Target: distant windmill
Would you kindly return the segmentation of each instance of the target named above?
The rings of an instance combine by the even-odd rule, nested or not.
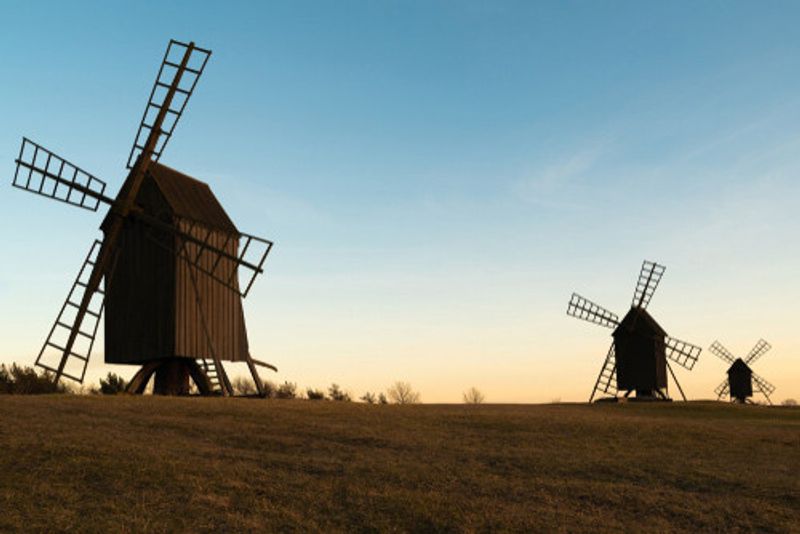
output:
[[[771,345],[761,338],[745,358],[737,358],[718,341],[714,341],[709,350],[725,362],[731,364],[727,372],[727,377],[715,390],[718,396],[718,400],[727,394],[732,402],[744,403],[749,401],[749,397],[752,397],[754,388],[762,393],[769,404],[773,404],[769,396],[774,392],[775,387],[751,370],[750,365],[771,349]]]
[[[630,310],[620,322],[617,315],[575,293],[571,296],[567,311],[568,315],[613,329],[613,340],[589,400],[591,403],[596,393],[610,394],[616,398],[618,391],[623,391],[626,399],[634,391],[637,399],[646,400],[669,400],[667,370],[671,374],[684,400],[685,396],[667,359],[671,360],[688,369],[692,369],[702,349],[692,344],[669,337],[663,329],[646,310],[648,304],[665,270],[664,266],[644,260],[637,283]]]
[[[158,162],[211,55],[211,51],[171,39],[164,56],[127,162],[128,174],[115,199],[105,195],[106,183],[24,137],[22,141],[13,186],[93,211],[102,203],[110,207],[101,227],[105,238],[94,242],[36,360],[36,365],[55,373],[56,382],[63,377],[82,383],[102,315],[105,309],[105,363],[130,364],[142,366],[129,385],[129,392],[142,393],[153,374],[155,394],[188,394],[191,377],[201,394],[234,394],[221,361],[246,362],[261,395],[265,390],[254,365],[275,368],[250,356],[241,299],[248,293],[272,246],[272,242],[238,231],[207,185]],[[239,272],[243,270],[246,284],[240,285]]]

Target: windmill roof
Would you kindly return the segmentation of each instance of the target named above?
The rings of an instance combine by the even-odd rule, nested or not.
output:
[[[160,163],[152,162],[147,172],[151,176],[175,215],[198,222],[207,227],[234,233],[239,232],[207,184]]]
[[[740,358],[737,358],[730,367],[727,372],[730,373],[741,373],[745,372],[748,373],[752,373],[752,371],[748,365]]]
[[[643,326],[647,329],[653,332],[654,335],[666,336],[667,334],[664,330],[644,308],[632,307],[619,324],[619,325],[615,331],[616,332],[623,328],[630,329],[640,328]]]

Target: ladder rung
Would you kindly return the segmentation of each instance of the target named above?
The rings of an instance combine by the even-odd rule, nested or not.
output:
[[[160,111],[162,109],[163,105],[161,104],[157,104],[152,101],[148,103],[148,106],[154,107]],[[172,108],[167,108],[166,112],[176,115],[180,116],[181,114],[179,111],[171,109]]]
[[[176,88],[176,92],[178,92],[187,95],[191,95],[190,91],[177,87]],[[163,83],[164,82],[157,81],[156,84],[158,86],[169,89],[171,85]]]
[[[69,330],[72,330],[73,326],[65,323],[61,321],[56,321],[56,325],[57,324],[62,327]],[[80,330],[78,330],[78,334],[83,336],[89,339],[93,339],[95,337],[91,335]]]
[[[50,346],[54,348],[55,348],[63,353],[65,349],[65,348],[58,345],[48,340],[47,342],[46,340],[46,345]],[[87,361],[87,357],[86,357],[74,352],[70,352],[68,356],[69,357],[75,357],[83,361]]]
[[[87,309],[84,312],[98,319],[100,318],[100,314],[91,310]],[[80,309],[80,306],[71,301],[67,301],[66,304],[72,306],[77,309]]]
[[[196,75],[200,75],[201,71],[191,68],[187,66],[183,69],[187,72],[190,72]],[[170,61],[164,61],[164,64],[179,69],[180,65],[172,62]]]
[[[80,281],[76,281],[76,284],[82,287],[87,288],[88,288],[88,285]],[[97,293],[104,295],[104,290],[98,288],[94,291]]]

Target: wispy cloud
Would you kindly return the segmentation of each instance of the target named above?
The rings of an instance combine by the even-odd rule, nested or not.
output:
[[[570,153],[558,159],[526,173],[527,177],[513,182],[512,191],[519,198],[526,202],[541,205],[568,207],[578,207],[573,195],[568,193],[574,193],[582,181],[591,174],[592,170],[597,168],[598,162],[609,152],[609,145],[607,141],[597,142]]]

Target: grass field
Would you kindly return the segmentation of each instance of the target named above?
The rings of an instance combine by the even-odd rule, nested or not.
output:
[[[378,406],[349,403],[239,399],[205,399],[55,396],[37,397],[0,396],[0,531],[41,530],[156,532],[193,531],[615,531],[723,531],[800,532],[800,409],[702,403],[601,405],[475,406],[451,405]]]

